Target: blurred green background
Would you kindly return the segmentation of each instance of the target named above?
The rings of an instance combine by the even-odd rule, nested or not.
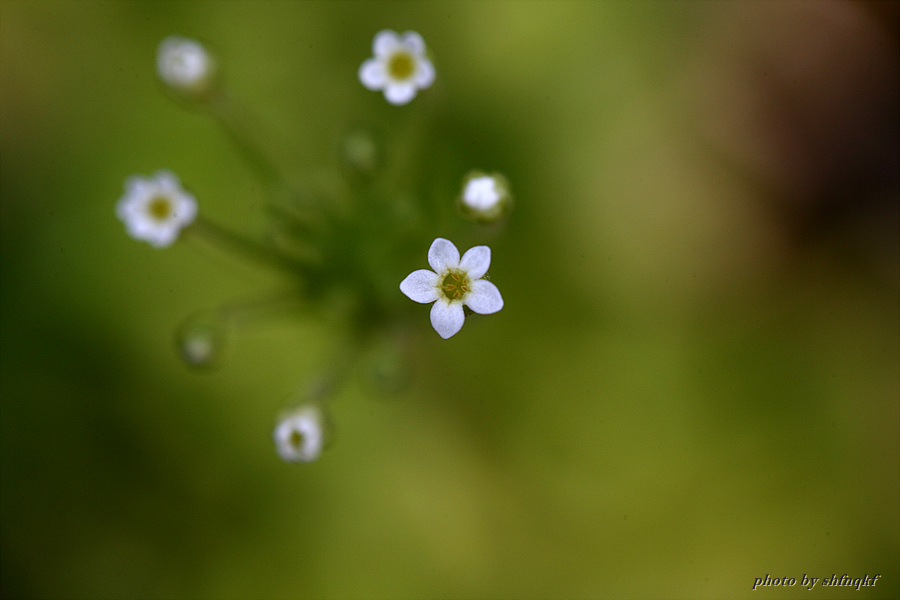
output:
[[[897,598],[900,592],[900,248],[898,229],[897,3],[451,2],[4,2],[0,3],[0,208],[2,212],[2,597],[8,598]],[[173,333],[187,314],[276,286],[277,276],[194,243],[159,251],[128,238],[113,211],[126,177],[172,168],[198,197],[203,214],[250,233],[264,228],[260,185],[215,122],[164,97],[154,71],[156,45],[172,33],[199,38],[217,53],[231,91],[252,110],[269,148],[298,181],[332,167],[339,134],[354,124],[375,124],[389,136],[410,115],[430,115],[437,151],[411,161],[421,173],[433,168],[458,180],[470,167],[501,171],[510,179],[517,203],[508,228],[487,238],[472,228],[470,241],[493,246],[492,274],[507,303],[500,314],[472,320],[449,342],[432,332],[425,307],[409,302],[416,358],[408,390],[387,396],[354,376],[334,400],[335,442],[318,462],[304,466],[281,463],[270,440],[273,419],[299,385],[315,376],[336,346],[336,324],[303,315],[247,331],[231,346],[221,369],[200,375],[184,367],[173,348]],[[435,58],[437,82],[406,107],[393,107],[358,83],[356,72],[382,28],[421,32]],[[800,589],[802,577],[883,575],[875,588]],[[797,577],[797,586],[751,590],[755,577]],[[430,239],[422,239],[421,263],[398,268],[397,281],[423,264]]]

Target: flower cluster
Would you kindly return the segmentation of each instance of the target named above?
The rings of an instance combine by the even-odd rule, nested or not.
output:
[[[197,200],[170,170],[128,178],[115,210],[130,236],[161,249],[171,245],[187,232],[281,271],[292,282],[290,294],[279,293],[251,302],[201,311],[187,319],[177,333],[178,346],[185,363],[201,369],[219,365],[225,345],[235,336],[236,324],[257,320],[275,307],[309,310],[323,309],[341,314],[350,326],[346,344],[328,364],[324,373],[277,422],[272,435],[279,457],[290,463],[317,461],[328,439],[329,401],[364,347],[402,348],[399,325],[410,312],[397,290],[397,282],[412,262],[406,261],[407,248],[423,247],[425,239],[433,239],[426,257],[431,268],[413,271],[399,283],[400,292],[417,303],[431,303],[430,324],[443,340],[458,334],[468,316],[496,314],[505,304],[498,288],[487,276],[492,251],[485,245],[474,245],[461,256],[454,242],[434,234],[454,226],[446,222],[447,211],[433,210],[429,199],[390,188],[381,177],[387,159],[379,137],[366,128],[350,131],[341,145],[342,173],[349,179],[341,197],[314,197],[293,188],[270,159],[232,97],[225,103],[215,58],[202,43],[187,37],[171,36],[160,43],[155,63],[160,81],[179,99],[207,112],[225,129],[265,182],[271,231],[261,240],[228,230],[199,214]],[[389,104],[406,105],[435,81],[435,70],[422,37],[418,33],[383,30],[374,35],[371,57],[363,62],[356,73],[364,88],[382,93]],[[479,223],[496,223],[508,214],[512,199],[504,176],[473,171],[463,178],[462,191],[455,197],[459,215]],[[380,378],[387,372],[390,390],[400,389],[395,380],[407,371],[398,365],[404,354],[385,350]],[[409,215],[432,215],[430,220]],[[454,193],[445,196],[451,205]],[[336,212],[335,206],[350,207]]]

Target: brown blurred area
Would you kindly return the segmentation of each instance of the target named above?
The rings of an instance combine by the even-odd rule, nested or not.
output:
[[[889,269],[878,269],[897,286],[900,282],[893,257],[899,253],[898,224],[900,217],[900,142],[898,32],[900,5],[896,2],[805,2],[743,3],[712,4],[707,29],[697,39],[698,76],[690,79],[688,92],[699,112],[701,144],[763,197],[773,226],[780,228],[789,246],[834,245],[851,254],[888,257]]]

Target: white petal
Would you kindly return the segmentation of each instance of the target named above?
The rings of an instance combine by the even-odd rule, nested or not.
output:
[[[504,304],[502,297],[497,287],[492,282],[480,279],[472,282],[472,290],[465,300],[465,304],[474,312],[480,314],[491,314],[497,312],[503,308]]]
[[[457,268],[459,264],[460,258],[459,252],[455,245],[447,239],[441,238],[436,238],[429,249],[428,254],[428,263],[437,274],[441,274],[449,268]]]
[[[148,220],[128,218],[130,219],[123,219],[127,231],[129,235],[137,239],[146,239],[150,234],[151,236],[153,230]]]
[[[466,272],[472,280],[477,280],[484,276],[490,266],[491,258],[491,252],[489,246],[475,246],[466,251],[459,263],[459,267]]]
[[[159,170],[155,175],[156,182],[160,189],[164,190],[167,192],[176,192],[180,190],[181,186],[179,178],[173,173],[167,170]]]
[[[195,198],[191,195],[183,192],[177,196],[177,202],[174,208],[173,220],[181,226],[189,224],[195,219],[197,211],[197,204]]]
[[[116,214],[118,218],[127,223],[130,219],[131,215],[135,212],[134,207],[135,203],[131,195],[126,195],[120,198],[116,206]]]
[[[383,63],[375,59],[368,59],[360,67],[358,75],[361,83],[369,90],[381,90],[386,84],[387,80]]]
[[[415,53],[419,55],[423,54],[425,51],[425,43],[421,35],[413,31],[408,31],[403,33],[402,40],[405,46]]]
[[[385,56],[391,52],[398,46],[401,45],[401,41],[397,33],[391,30],[382,30],[375,35],[373,43],[373,54],[377,57]]]
[[[125,185],[126,195],[131,196],[129,195],[143,194],[147,193],[148,188],[152,188],[153,182],[146,179],[146,178],[139,176],[131,176],[126,180]]]
[[[432,302],[438,299],[439,295],[437,286],[439,285],[439,276],[435,273],[426,269],[422,269],[413,272],[404,279],[400,285],[400,290],[407,296],[415,302],[424,303]]]
[[[385,87],[384,92],[385,97],[389,103],[396,105],[403,105],[408,103],[415,97],[417,90],[416,86],[411,83],[406,83],[398,84],[396,83]]]
[[[170,227],[162,227],[147,236],[146,241],[155,247],[160,248],[169,246],[176,240],[178,233],[178,229]]]
[[[462,328],[465,318],[464,312],[461,302],[451,303],[439,299],[433,306],[430,314],[431,322],[435,330],[443,339],[447,339],[455,334]]]
[[[433,83],[435,76],[435,71],[431,62],[426,57],[419,57],[417,71],[415,75],[414,83],[421,89],[427,88]]]

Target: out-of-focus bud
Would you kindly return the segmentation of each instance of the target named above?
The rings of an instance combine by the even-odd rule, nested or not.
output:
[[[226,345],[227,324],[222,316],[215,313],[202,313],[188,318],[179,329],[176,335],[176,342],[181,355],[185,362],[190,366],[203,369],[213,368],[218,365]]]
[[[462,213],[467,217],[482,223],[489,223],[497,221],[511,209],[512,201],[508,183],[505,177],[498,173],[486,174],[479,171],[472,171],[465,177],[461,193],[458,199],[458,205]]]
[[[376,133],[365,129],[354,129],[346,134],[341,141],[339,152],[340,164],[350,176],[356,179],[369,180],[379,171],[383,163],[383,149]]]
[[[170,36],[160,43],[157,54],[157,69],[160,79],[171,89],[180,95],[188,98],[201,99],[208,95],[214,86],[216,71],[216,66],[213,58],[201,43],[195,40],[178,36]]]

